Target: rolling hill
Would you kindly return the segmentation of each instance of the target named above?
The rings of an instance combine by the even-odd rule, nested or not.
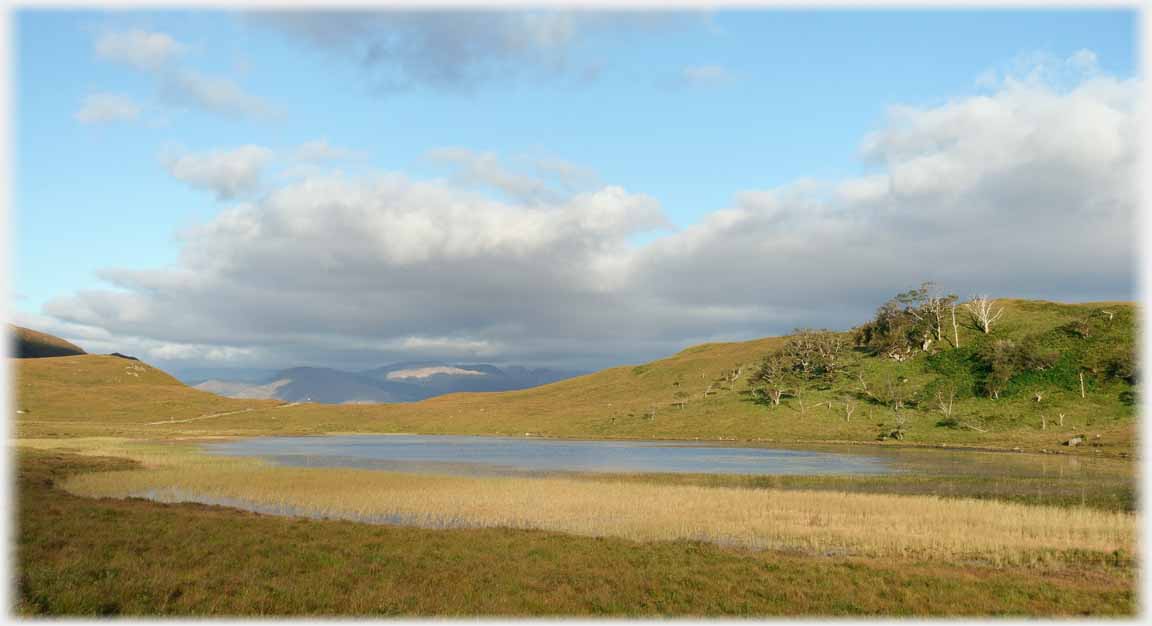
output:
[[[16,358],[38,358],[82,355],[86,353],[83,349],[67,341],[55,336],[14,325],[8,325],[11,336],[12,356]]]
[[[102,432],[136,436],[181,434],[186,436],[348,432],[401,432],[523,435],[580,437],[709,439],[767,441],[875,441],[900,423],[906,437],[898,445],[967,445],[999,448],[1060,449],[1066,452],[1132,453],[1136,429],[1135,374],[1116,377],[1106,368],[1086,365],[1094,355],[1133,354],[1137,308],[1129,303],[1066,304],[1024,300],[999,300],[1005,313],[989,335],[966,322],[957,331],[962,348],[938,347],[900,362],[853,349],[845,357],[850,374],[829,383],[804,384],[802,396],[786,397],[778,407],[765,402],[748,383],[759,361],[789,341],[784,337],[699,345],[647,364],[617,367],[528,389],[493,393],[452,393],[413,403],[330,405],[225,398],[189,387],[146,365],[137,378],[124,369],[134,364],[110,357],[80,356],[17,361],[18,403],[26,412],[17,423],[18,432],[31,436]],[[1056,356],[1048,368],[1017,373],[996,400],[981,390],[986,371],[981,355],[998,341],[1039,346]],[[874,389],[898,382],[908,393],[900,410],[861,391],[861,380]],[[937,405],[933,394],[945,382],[959,388],[948,416]],[[1060,448],[1061,441],[1082,433],[1096,446]],[[851,417],[846,416],[844,401],[853,399],[857,406]],[[1083,393],[1078,374],[1086,372]]]

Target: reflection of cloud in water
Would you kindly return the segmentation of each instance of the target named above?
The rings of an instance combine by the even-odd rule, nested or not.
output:
[[[564,471],[748,474],[873,474],[894,471],[884,459],[870,455],[743,447],[722,447],[692,442],[620,442],[527,439],[503,437],[372,435],[318,437],[268,437],[205,445],[208,452],[234,456],[261,456],[285,465],[327,467],[354,467],[411,472],[498,475]]]

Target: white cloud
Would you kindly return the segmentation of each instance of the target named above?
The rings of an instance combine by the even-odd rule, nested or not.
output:
[[[229,78],[208,75],[182,66],[174,61],[187,49],[167,33],[137,30],[106,33],[95,41],[95,50],[98,57],[110,61],[123,63],[146,72],[157,81],[161,97],[171,104],[228,116],[236,115],[261,119],[277,117],[281,113],[264,100],[247,92],[244,88]]]
[[[866,303],[879,304],[887,295],[929,278],[963,294],[988,291],[1009,296],[1065,298],[1130,297],[1134,289],[1132,263],[1135,253],[1132,225],[1137,209],[1137,81],[1100,77],[1085,79],[1070,90],[1010,75],[994,94],[959,99],[937,107],[893,106],[887,124],[864,140],[861,153],[879,172],[838,181],[815,181],[739,195],[736,205],[685,231],[657,241],[641,254],[642,280],[668,299],[679,303],[791,305],[841,315],[841,324],[864,319]]]
[[[278,116],[279,112],[264,100],[250,94],[237,84],[229,79],[205,75],[198,72],[187,70],[178,70],[164,74],[161,80],[161,94],[172,103],[226,115],[237,115],[255,118],[269,118]]]
[[[48,302],[46,314],[132,340],[250,349],[271,365],[302,361],[365,365],[403,358],[413,350],[443,358],[481,353],[500,359],[592,367],[656,357],[693,343],[783,333],[797,326],[843,327],[860,322],[892,294],[931,279],[952,292],[1058,299],[1122,299],[1134,292],[1138,82],[1097,74],[1066,87],[1008,74],[993,91],[936,106],[894,106],[884,124],[860,143],[867,172],[838,180],[809,180],[737,193],[735,202],[695,224],[639,246],[629,241],[665,223],[656,199],[615,186],[524,202],[496,201],[442,181],[420,181],[392,172],[366,177],[312,176],[282,185],[248,204],[233,207],[183,235],[181,261],[174,269],[105,271],[115,289],[82,292]],[[536,189],[504,176],[511,170],[494,156],[459,149],[446,155],[516,192]]]
[[[1085,49],[1081,49],[1069,57],[1066,62],[1070,66],[1081,73],[1087,75],[1098,73],[1098,57],[1093,51]]]
[[[581,191],[586,191],[598,184],[599,180],[595,171],[552,156],[522,157],[515,159],[518,168],[512,167],[493,152],[480,152],[461,147],[442,147],[427,151],[424,156],[431,161],[449,166],[453,169],[454,180],[462,184],[493,188],[500,191],[509,199],[529,203],[546,203],[559,201]],[[531,169],[534,175],[518,170]]]
[[[458,147],[445,147],[431,150],[426,153],[426,157],[435,161],[455,166],[458,175],[461,180],[470,183],[476,183],[496,188],[512,198],[528,201],[541,200],[552,197],[552,192],[544,181],[534,177],[513,172],[504,166],[497,155],[493,153],[481,153]]]
[[[86,124],[92,124],[131,121],[135,120],[140,116],[141,108],[131,98],[122,95],[109,93],[99,93],[86,96],[74,116],[77,121]]]
[[[163,165],[172,176],[193,186],[214,192],[219,200],[235,198],[256,189],[265,165],[273,155],[272,150],[251,144],[230,150],[218,150],[202,153],[170,153],[162,156],[161,160]]]
[[[140,69],[152,71],[159,69],[182,52],[184,47],[168,34],[137,29],[133,30],[107,33],[98,38],[95,44],[95,51],[99,57],[109,61],[125,63]]]

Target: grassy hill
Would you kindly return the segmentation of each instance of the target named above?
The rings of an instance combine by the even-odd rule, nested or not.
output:
[[[12,356],[19,358],[38,358],[82,355],[86,353],[83,349],[67,341],[52,335],[13,325],[9,325],[10,337],[12,344]]]
[[[80,355],[64,357],[9,361],[13,371],[18,433],[40,436],[110,435],[121,434],[127,429],[136,432],[157,431],[172,420],[199,419],[206,415],[263,408],[282,404],[275,401],[233,400],[188,387],[163,371],[141,362],[108,355]],[[174,422],[192,425],[196,422]]]
[[[717,439],[785,442],[818,441],[873,441],[899,427],[904,440],[887,444],[951,445],[1058,450],[1061,442],[1074,435],[1088,435],[1083,448],[1062,448],[1062,452],[1131,453],[1135,434],[1135,373],[1114,373],[1115,363],[1125,359],[1134,368],[1136,308],[1130,303],[1065,304],[1022,300],[1000,300],[1005,312],[988,334],[961,319],[958,349],[945,342],[900,362],[853,348],[844,355],[845,373],[832,381],[805,382],[775,407],[753,391],[752,374],[765,355],[786,345],[787,337],[700,345],[643,365],[618,367],[536,388],[507,392],[451,394],[411,404],[337,406],[226,399],[185,387],[156,369],[110,357],[83,356],[16,362],[19,406],[28,412],[18,422],[18,432],[27,437],[101,433],[137,436],[180,434],[186,436],[344,432],[464,433],[579,437]],[[1011,377],[995,400],[983,389],[990,374],[984,358],[995,342],[1007,340],[1043,357],[1042,369],[1024,369]],[[937,406],[935,393],[945,388],[955,392],[950,416]],[[905,399],[896,411],[879,390],[896,385]],[[856,403],[851,419],[847,419],[844,402]],[[1083,398],[1080,391],[1080,373],[1085,373]]]

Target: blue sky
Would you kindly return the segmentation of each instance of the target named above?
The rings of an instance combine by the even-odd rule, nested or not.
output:
[[[164,155],[201,153],[252,144],[273,151],[272,164],[288,168],[291,150],[318,139],[361,154],[339,165],[344,172],[399,172],[418,181],[450,178],[453,170],[427,153],[447,146],[495,155],[510,168],[551,157],[594,172],[594,185],[617,185],[655,199],[673,227],[685,229],[734,204],[742,191],[775,188],[803,179],[835,180],[867,175],[883,165],[863,162],[857,154],[867,135],[885,126],[888,108],[898,104],[929,109],[997,90],[981,76],[1013,74],[1038,54],[1065,60],[1086,49],[1094,55],[1094,71],[1122,81],[1137,74],[1137,13],[1123,10],[845,11],[753,10],[605,20],[581,27],[560,49],[563,67],[518,58],[496,59],[496,78],[448,86],[418,79],[393,90],[374,85],[386,63],[370,66],[338,46],[317,45],[306,37],[241,13],[212,11],[114,12],[18,11],[13,24],[14,82],[13,306],[20,313],[39,316],[45,303],[86,290],[109,288],[96,274],[107,267],[141,270],[178,266],[181,248],[177,232],[210,221],[233,202],[254,201],[283,181],[270,166],[253,193],[222,201],[170,173]],[[97,42],[103,36],[132,31],[166,34],[181,47],[169,63],[196,75],[225,80],[269,109],[265,116],[215,111],[164,92],[157,72],[98,55]],[[131,121],[85,124],[75,118],[86,96],[102,93],[125,97],[141,109]],[[673,232],[636,229],[626,236],[641,247]],[[499,200],[497,189],[466,185],[477,193]]]

